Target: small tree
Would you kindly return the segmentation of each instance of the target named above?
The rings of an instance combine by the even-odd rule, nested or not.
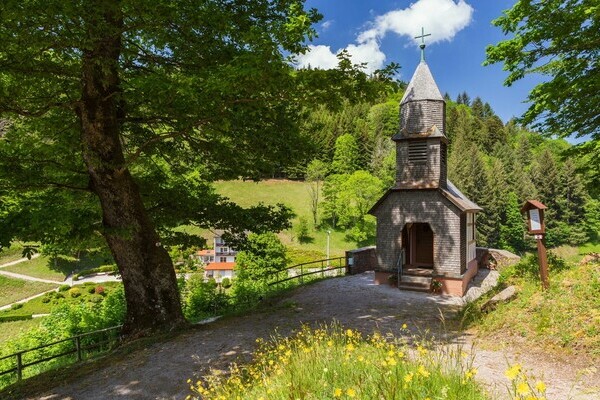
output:
[[[520,210],[520,206],[516,195],[514,192],[510,192],[507,197],[507,200],[505,216],[505,223],[500,226],[500,236],[499,245],[502,248],[518,252],[525,250],[524,232],[524,222]]]
[[[308,223],[307,219],[304,217],[300,217],[298,223],[296,227],[296,232],[298,240],[300,243],[304,243],[310,240],[309,230]]]
[[[338,137],[335,143],[335,148],[332,168],[335,173],[342,174],[350,174],[358,169],[359,161],[359,147],[355,138],[349,134],[345,134]]]
[[[280,277],[280,273],[287,265],[288,261],[285,247],[274,233],[265,233],[261,234],[250,234],[242,250],[237,255],[235,268],[236,274],[236,278],[233,285],[233,295],[237,303],[251,303],[257,301],[262,295],[268,291],[268,283],[275,281]]]
[[[318,210],[320,197],[321,185],[327,174],[328,168],[326,163],[318,159],[314,159],[307,166],[305,177],[306,181],[310,182],[309,189],[309,193],[311,200],[310,207],[311,205],[311,211],[313,218],[313,224],[318,227]]]

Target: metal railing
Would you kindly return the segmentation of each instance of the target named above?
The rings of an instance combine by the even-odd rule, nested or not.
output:
[[[347,267],[345,260],[345,257],[332,258],[319,260],[298,264],[288,267],[281,271],[282,272],[287,271],[288,277],[269,283],[269,286],[272,286],[296,279],[302,284],[304,283],[304,277],[317,274],[321,274],[321,278],[323,278],[327,275],[330,276],[330,272],[336,271],[336,274],[332,276],[337,276],[339,270]],[[295,273],[299,269],[301,273],[290,276],[290,272],[294,271]],[[311,267],[312,265],[316,265],[316,267]]]
[[[123,325],[116,326],[78,335],[36,347],[20,351],[4,356],[0,357],[0,362],[12,358],[15,360],[14,367],[6,370],[0,370],[0,377],[9,374],[16,373],[17,380],[23,380],[23,369],[61,357],[76,354],[76,362],[82,361],[84,357],[84,353],[89,353],[94,350],[100,349],[104,346],[118,341],[119,335],[111,335],[110,333],[114,331],[118,333]],[[44,356],[44,352],[40,352],[40,357],[26,362],[24,355],[68,342],[73,342],[73,347],[48,356]],[[108,332],[106,340],[94,341],[90,344],[86,344],[87,339],[94,335],[104,334]]]

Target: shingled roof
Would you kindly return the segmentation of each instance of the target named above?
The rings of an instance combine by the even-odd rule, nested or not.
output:
[[[418,66],[415,71],[400,103],[403,104],[410,101],[427,100],[433,100],[444,101],[443,97],[437,86],[429,69],[429,68],[423,60]]]

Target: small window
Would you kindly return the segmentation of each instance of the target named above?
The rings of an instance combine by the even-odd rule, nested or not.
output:
[[[413,142],[409,143],[408,148],[408,161],[412,163],[427,163],[427,151],[428,147],[426,141],[419,141],[417,142]]]
[[[230,250],[226,247],[223,247],[222,250],[223,253],[226,253]]]
[[[220,257],[220,262],[227,262],[227,257]]]

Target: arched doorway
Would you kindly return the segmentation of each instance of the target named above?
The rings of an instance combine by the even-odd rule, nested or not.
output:
[[[404,226],[402,233],[402,246],[405,253],[405,263],[407,267],[413,267],[433,269],[434,259],[434,235],[429,223],[409,223]]]

